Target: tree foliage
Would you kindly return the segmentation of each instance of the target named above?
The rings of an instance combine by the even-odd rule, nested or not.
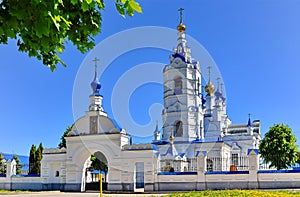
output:
[[[0,174],[6,174],[6,163],[4,157],[2,153],[0,153]]]
[[[259,147],[260,153],[266,162],[270,163],[270,167],[275,167],[278,169],[285,169],[292,165],[294,165],[297,160],[297,155],[298,149],[295,143],[296,143],[296,137],[292,134],[292,129],[287,126],[283,124],[277,124],[273,126],[269,128],[269,130],[265,135]]]
[[[66,138],[68,134],[71,130],[74,124],[72,125],[67,127],[65,131],[61,137],[61,141],[60,142],[58,145],[59,148],[67,148],[66,143],[65,136]]]
[[[41,174],[41,164],[42,156],[43,148],[42,143],[40,143],[38,148],[36,152],[36,169],[37,173],[35,174]]]
[[[41,172],[41,164],[43,148],[42,143],[40,143],[37,149],[35,145],[32,145],[31,147],[29,157],[29,174],[40,174]]]
[[[105,183],[106,181],[106,176],[108,172],[108,165],[106,161],[103,161],[99,159],[93,154],[90,159],[92,162],[91,166],[92,166],[94,170],[99,170],[100,172],[104,172],[105,176]]]
[[[29,157],[29,174],[36,174],[37,171],[36,166],[36,146],[33,144],[31,147]]]
[[[94,47],[94,38],[101,30],[102,18],[101,11],[104,10],[104,0],[54,0],[50,1],[36,0],[2,0],[0,3],[0,44],[7,44],[9,39],[16,39],[19,51],[28,53],[29,57],[35,57],[40,60],[53,71],[56,69],[56,65],[60,63],[65,66],[65,63],[60,59],[59,54],[65,50],[65,45],[69,39],[82,53],[86,52]],[[116,8],[121,15],[125,17],[125,15],[133,16],[135,11],[141,13],[142,9],[135,0],[115,0]]]

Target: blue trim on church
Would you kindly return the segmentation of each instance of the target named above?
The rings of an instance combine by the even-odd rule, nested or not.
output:
[[[197,172],[159,172],[158,175],[197,175]]]
[[[300,169],[296,169],[294,170],[259,170],[258,172],[259,174],[272,173],[300,173]]]
[[[213,172],[207,171],[209,172],[205,172],[205,174],[249,174],[249,171],[211,171]]]

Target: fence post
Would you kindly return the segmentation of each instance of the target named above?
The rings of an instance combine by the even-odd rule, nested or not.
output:
[[[14,159],[12,161],[8,160],[6,162],[6,175],[7,185],[6,189],[8,190],[12,190],[12,176],[15,175],[16,175],[16,163]]]
[[[158,174],[160,170],[160,159],[159,154],[156,154],[154,157],[153,166],[154,170],[153,168],[153,181],[154,179],[153,187],[153,191],[158,191],[159,186],[158,186],[159,184],[158,179],[159,181],[158,176]]]
[[[248,149],[249,167],[249,177],[248,188],[251,189],[257,189],[258,187],[258,179],[259,161],[258,149]]]
[[[206,189],[206,185],[205,172],[207,171],[206,167],[207,169],[206,158],[207,160],[206,151],[200,151],[199,153],[198,151],[196,155],[197,159],[197,190],[204,190]]]

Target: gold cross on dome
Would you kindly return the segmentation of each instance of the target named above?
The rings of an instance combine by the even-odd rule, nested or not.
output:
[[[182,21],[182,12],[184,9],[183,8],[179,8],[178,10],[180,13],[180,24]]]

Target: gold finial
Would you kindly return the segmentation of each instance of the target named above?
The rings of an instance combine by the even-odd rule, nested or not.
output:
[[[183,24],[182,19],[182,11],[185,9],[181,8],[177,10],[180,12],[180,23],[177,27],[177,30],[180,32],[182,32],[186,30],[186,26]]]
[[[205,90],[209,96],[213,96],[213,93],[215,89],[214,85],[209,81],[209,83],[205,86]]]
[[[171,133],[169,138],[170,142],[173,142],[174,141],[174,137],[173,134],[172,129],[170,129],[170,133]]]
[[[170,139],[171,143],[174,139],[173,135],[170,135],[169,141]]]
[[[210,66],[208,67],[206,68],[208,68],[209,76],[208,84],[205,86],[205,90],[209,96],[213,96],[213,93],[215,89],[214,85],[213,85],[210,80],[211,68],[213,67]]]

